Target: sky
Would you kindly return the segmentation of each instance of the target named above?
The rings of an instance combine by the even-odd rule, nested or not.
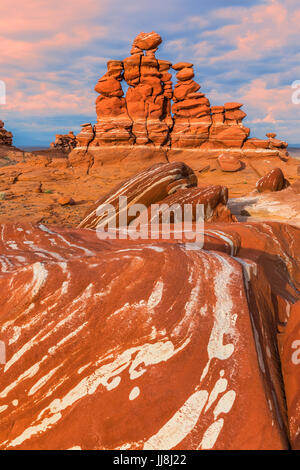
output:
[[[139,32],[157,31],[163,39],[156,56],[174,63],[183,60],[194,63],[196,82],[201,83],[201,90],[210,100],[212,105],[220,105],[230,100],[244,103],[243,109],[247,114],[244,124],[251,128],[251,136],[264,138],[266,132],[274,131],[291,145],[300,143],[300,104],[292,103],[292,95],[298,90],[291,87],[292,83],[300,78],[300,51],[299,44],[300,0],[126,0],[26,0],[2,1],[0,24],[0,80],[6,84],[6,104],[0,104],[0,119],[5,120],[5,128],[13,132],[15,146],[48,146],[54,139],[56,133],[79,132],[81,123],[96,122],[94,85],[106,70],[106,61],[113,59],[122,59],[130,55],[132,41]]]

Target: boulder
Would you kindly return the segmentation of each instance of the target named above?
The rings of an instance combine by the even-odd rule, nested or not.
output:
[[[140,33],[134,40],[133,45],[137,47],[142,50],[146,50],[155,49],[161,44],[162,40],[161,36],[155,32],[153,31],[149,33],[143,33],[145,32]]]
[[[125,181],[115,188],[108,194],[97,201],[94,205],[88,212],[86,216],[79,225],[80,228],[86,228],[95,229],[102,226],[102,221],[105,227],[107,223],[107,213],[103,213],[97,214],[97,209],[102,207],[106,204],[110,204],[115,208],[116,226],[122,225],[119,216],[121,211],[125,209],[120,206],[120,196],[127,196],[126,205],[126,211],[134,204],[143,204],[147,207],[165,198],[169,193],[182,186],[183,179],[185,186],[191,187],[197,185],[197,178],[193,171],[186,165],[180,162],[175,162],[166,164],[157,164],[146,170]],[[135,214],[126,218],[125,226],[129,224],[139,214]]]
[[[287,180],[286,180],[282,171],[280,168],[274,168],[264,176],[257,181],[256,186],[256,187],[259,192],[274,191],[279,191],[286,188],[289,184]]]
[[[179,62],[177,63],[172,65],[172,68],[177,71],[181,70],[185,68],[189,68],[193,67],[193,64],[188,62]]]
[[[186,222],[195,222],[199,216],[205,221],[208,222],[224,221],[222,222],[236,222],[237,220],[230,212],[226,205],[228,200],[228,190],[225,186],[215,185],[213,186],[209,186],[197,188],[187,188],[178,189],[168,196],[156,203],[161,207],[157,208],[157,212],[150,208],[148,210],[148,220],[152,223],[158,224],[163,222],[165,214],[169,214],[169,208],[173,206],[175,209],[175,206],[180,207],[180,214],[183,215],[184,205],[191,205],[191,212],[192,218]],[[173,223],[176,221],[176,216],[174,213],[170,213],[170,222]],[[135,224],[143,222],[143,213],[141,216],[134,221]],[[197,208],[197,204],[203,206],[203,208]]]
[[[222,153],[218,158],[218,162],[222,170],[226,172],[234,172],[239,170],[242,168],[242,164],[239,158],[233,154],[226,152],[227,153]]]

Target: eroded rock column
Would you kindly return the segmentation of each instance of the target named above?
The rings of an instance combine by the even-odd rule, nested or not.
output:
[[[210,103],[203,93],[199,92],[200,85],[193,80],[194,75],[193,64],[186,62],[181,62],[173,65],[173,69],[177,71],[176,78],[179,80],[174,89],[172,110],[174,117],[174,127],[171,136],[172,147],[185,148],[196,148],[201,146],[204,142],[208,140],[209,131],[212,121],[210,107]]]

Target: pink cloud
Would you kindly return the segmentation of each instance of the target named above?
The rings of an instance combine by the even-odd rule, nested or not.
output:
[[[76,90],[73,92],[68,92],[64,89],[52,86],[49,90],[49,83],[43,82],[39,84],[38,91],[36,88],[34,94],[29,94],[22,91],[16,91],[7,96],[7,101],[5,106],[3,106],[4,111],[13,112],[28,115],[32,114],[37,115],[80,114],[84,113],[89,114],[94,110],[95,95],[91,92],[93,90],[80,93]]]
[[[0,64],[17,64],[36,66],[39,60],[45,61],[47,57],[47,50],[52,49],[66,50],[75,49],[84,45],[96,38],[103,37],[107,31],[106,27],[93,24],[93,17],[101,8],[105,9],[107,5],[107,0],[66,0],[62,1],[56,0],[49,2],[41,0],[30,0],[26,1],[14,0],[2,8],[0,19],[0,37],[1,49]]]
[[[215,30],[207,31],[204,35],[207,39],[213,42],[220,40],[225,44],[233,45],[233,50],[225,53],[216,55],[210,59],[211,63],[222,61],[243,60],[248,60],[261,58],[265,55],[275,51],[293,42],[298,35],[300,14],[300,6],[294,2],[292,6],[288,8],[284,1],[274,0],[267,0],[265,3],[251,7],[227,8],[220,9],[213,12],[213,16],[220,18],[234,18],[234,24],[225,25]],[[201,50],[201,44],[198,49]]]

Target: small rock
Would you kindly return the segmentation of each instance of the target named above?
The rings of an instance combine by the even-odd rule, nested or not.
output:
[[[237,171],[241,169],[242,165],[241,161],[234,155],[227,153],[229,154],[227,154],[222,153],[218,158],[218,162],[222,170],[226,172],[233,172]]]
[[[34,193],[41,193],[42,191],[42,183],[40,183],[34,187],[33,190]]]
[[[66,196],[64,197],[60,197],[62,198],[58,199],[58,203],[62,206],[69,205],[74,205],[75,203],[75,201],[70,197]]]
[[[278,135],[275,133],[268,133],[265,135],[269,138],[274,138]]]

